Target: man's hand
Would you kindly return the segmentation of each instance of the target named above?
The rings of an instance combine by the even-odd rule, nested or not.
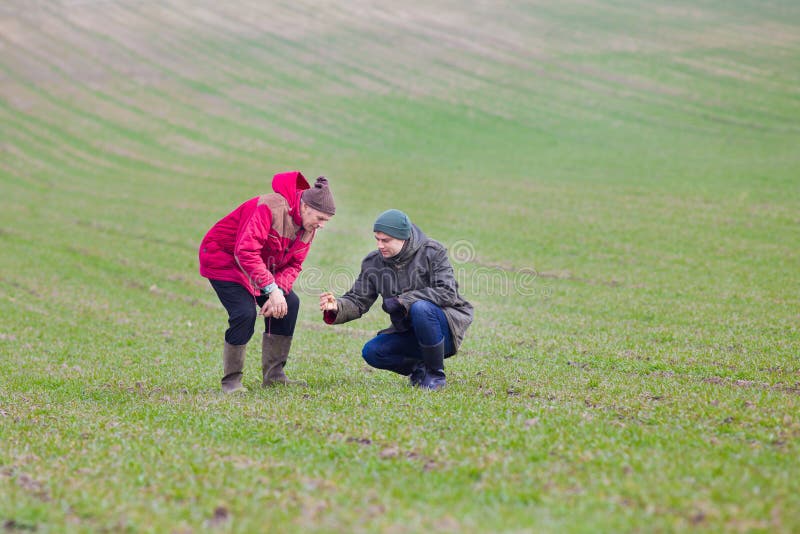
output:
[[[336,299],[331,292],[325,292],[320,295],[320,310],[324,312],[329,311],[338,312],[338,307]]]
[[[280,319],[286,316],[288,312],[288,306],[282,291],[279,289],[274,289],[269,295],[267,302],[261,307],[260,315],[267,317],[272,317],[278,319]]]
[[[406,315],[406,310],[402,305],[397,297],[391,297],[383,300],[382,309],[391,315],[399,314],[401,317]]]

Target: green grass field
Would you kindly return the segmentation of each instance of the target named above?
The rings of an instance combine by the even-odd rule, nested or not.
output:
[[[495,2],[188,2],[6,0],[0,9],[0,520],[5,531],[68,532],[799,532],[800,515],[800,5],[790,0]],[[241,202],[268,190],[273,173],[294,169],[331,178],[338,214],[316,240],[297,286],[302,304],[289,375],[309,381],[308,389],[260,389],[258,337],[249,345],[244,395],[229,399],[218,393],[226,316],[211,288],[197,273],[196,249],[207,228]],[[333,328],[323,324],[316,304],[319,290],[344,291],[374,243],[370,224],[389,207],[403,208],[422,229],[448,246],[465,295],[477,309],[461,353],[447,362],[448,388],[433,395],[413,389],[399,376],[366,368],[359,348],[388,321],[378,307],[358,322]]]

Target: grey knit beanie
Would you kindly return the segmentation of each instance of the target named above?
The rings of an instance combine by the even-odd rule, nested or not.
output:
[[[312,188],[303,191],[301,198],[306,204],[312,208],[331,216],[335,214],[335,205],[333,196],[328,184],[328,180],[323,176],[319,176]]]
[[[390,209],[380,214],[374,223],[373,232],[382,232],[397,239],[405,240],[411,238],[411,222],[408,216],[402,211],[395,209]]]

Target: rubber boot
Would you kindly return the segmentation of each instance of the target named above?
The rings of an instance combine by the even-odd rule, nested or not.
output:
[[[223,352],[223,377],[221,381],[221,387],[223,392],[227,394],[246,390],[241,381],[243,373],[246,349],[246,345],[235,345],[225,342]]]
[[[425,375],[419,383],[419,387],[424,389],[437,390],[446,386],[446,377],[444,371],[444,354],[445,352],[444,339],[437,344],[432,346],[420,345],[423,358]]]
[[[411,386],[419,386],[426,374],[425,369],[425,364],[421,361],[417,361],[414,365],[409,375],[409,381]]]
[[[291,380],[285,375],[284,370],[288,357],[292,341],[292,336],[273,335],[264,333],[262,340],[262,371],[263,379],[262,386],[265,387],[272,385],[290,385],[307,386],[306,382],[301,380]]]

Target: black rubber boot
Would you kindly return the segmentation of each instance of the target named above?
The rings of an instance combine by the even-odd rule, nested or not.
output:
[[[425,369],[425,364],[421,361],[417,361],[412,368],[409,377],[409,381],[412,386],[419,386],[426,374]]]
[[[420,388],[432,390],[437,390],[446,386],[446,377],[444,371],[444,355],[445,349],[443,340],[438,344],[431,346],[420,345],[425,369],[425,374],[419,384]]]

